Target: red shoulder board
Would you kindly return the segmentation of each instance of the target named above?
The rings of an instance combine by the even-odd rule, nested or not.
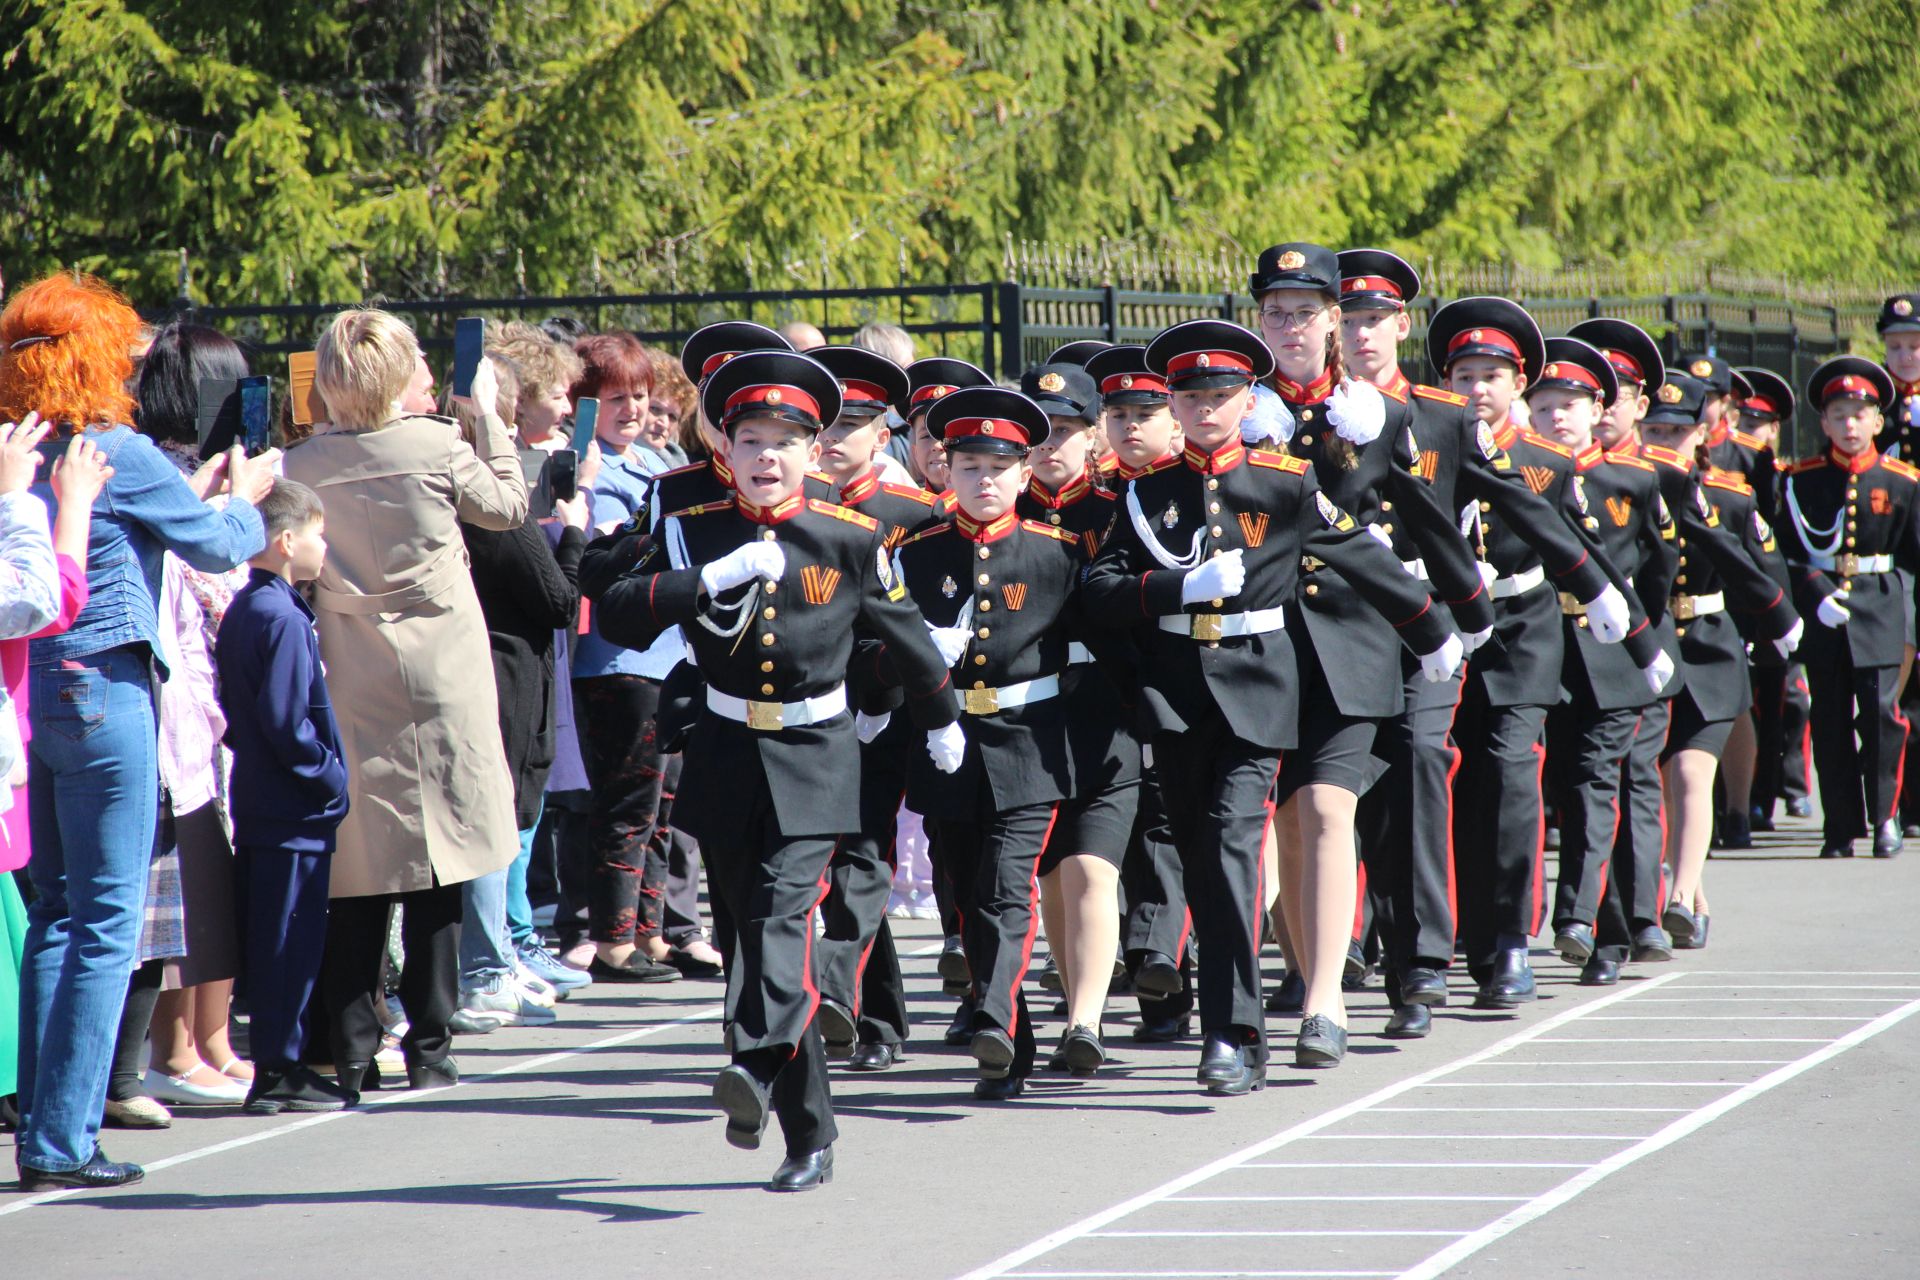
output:
[[[1920,470],[1903,460],[1883,457],[1881,462],[1884,469],[1907,480],[1920,480]]]
[[[1250,465],[1297,474],[1306,474],[1311,465],[1305,460],[1288,455],[1264,450],[1251,449],[1247,451],[1246,460]]]
[[[1745,433],[1735,428],[1730,429],[1731,438],[1739,445],[1757,452],[1766,448],[1765,444],[1759,437]]]
[[[1021,524],[1023,528],[1032,533],[1045,535],[1059,541],[1073,543],[1077,541],[1076,536],[1053,526],[1037,521],[1029,519],[1022,519]]]
[[[1824,467],[1828,465],[1826,455],[1822,455],[1787,464],[1786,469],[1789,474],[1797,474]]]
[[[937,502],[937,496],[925,490],[882,481],[881,490],[894,496],[911,499],[930,508]]]
[[[1715,469],[1703,477],[1703,482],[1711,487],[1749,495],[1754,492],[1738,474]]]
[[[1410,387],[1411,384],[1402,383],[1401,387],[1375,386],[1381,395],[1398,403],[1407,403],[1407,396],[1405,388]]]
[[[1560,456],[1570,459],[1574,457],[1573,451],[1546,438],[1530,430],[1522,430],[1521,437],[1524,441],[1532,445],[1546,449]]]
[[[734,499],[731,497],[701,504],[670,513],[665,518],[683,518],[723,510],[733,510],[735,506]]]
[[[927,527],[902,540],[898,545],[902,548],[936,535],[951,531],[956,526],[950,521],[945,521]]]
[[[1691,458],[1672,450],[1657,446],[1642,445],[1640,455],[1654,462],[1664,464],[1682,470],[1691,470],[1693,463]]]
[[[1469,403],[1467,398],[1451,391],[1423,384],[1413,384],[1412,394],[1417,397],[1463,408]]]
[[[870,531],[877,531],[879,527],[878,521],[855,510],[819,499],[808,499],[809,509],[817,514],[830,516]]]

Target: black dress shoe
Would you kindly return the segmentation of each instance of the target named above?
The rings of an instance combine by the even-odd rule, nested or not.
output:
[[[1037,982],[1041,990],[1056,994],[1064,993],[1065,987],[1063,978],[1054,959],[1050,957],[1037,975]]]
[[[1691,939],[1684,943],[1676,943],[1677,948],[1692,950],[1704,949],[1707,944],[1710,920],[1709,916],[1705,914],[1699,914],[1694,917],[1695,923],[1695,930]]]
[[[950,1047],[963,1047],[969,1044],[973,1036],[972,1023],[974,1009],[971,1001],[963,1001],[957,1009],[954,1017],[943,1036],[943,1042]]]
[[[1205,1086],[1208,1093],[1226,1096],[1239,1095],[1263,1089],[1265,1082],[1265,1067],[1263,1063],[1255,1063],[1249,1046],[1234,1043],[1217,1036],[1207,1038],[1197,1076],[1198,1082]]]
[[[425,1089],[446,1087],[459,1083],[459,1071],[456,1061],[450,1056],[431,1063],[409,1061],[406,1066],[409,1089]]]
[[[1665,962],[1673,960],[1673,946],[1665,930],[1659,925],[1648,925],[1635,933],[1631,941],[1630,958],[1635,963]],[[1704,917],[1696,917],[1696,936],[1704,936]]]
[[[1749,818],[1745,814],[1729,812],[1721,820],[1719,846],[1726,849],[1750,849],[1753,844]]]
[[[1265,1007],[1267,1012],[1283,1014],[1297,1014],[1303,1010],[1306,993],[1306,986],[1303,975],[1290,971],[1284,976],[1279,987],[1266,998]]]
[[[1908,820],[1902,823],[1902,833],[1904,837],[1911,838],[1920,837],[1920,822]]]
[[[1426,1037],[1431,1031],[1432,1015],[1429,1007],[1422,1004],[1404,1003],[1393,1008],[1383,1031],[1385,1037],[1391,1039],[1417,1039]]]
[[[1010,1076],[993,1079],[982,1079],[976,1082],[973,1089],[973,1096],[976,1100],[995,1102],[1008,1101],[1020,1095],[1024,1090],[1024,1077]]]
[[[906,1057],[901,1046],[887,1043],[861,1043],[853,1048],[848,1063],[850,1069],[865,1071],[882,1071]]]
[[[1448,996],[1448,989],[1444,975],[1438,970],[1423,966],[1411,966],[1402,972],[1399,983],[1401,1000],[1404,1004],[1434,1007],[1446,1007]]]
[[[1141,1043],[1171,1043],[1188,1037],[1191,1033],[1192,1022],[1190,1016],[1176,1018],[1153,1016],[1143,1013],[1139,1022],[1131,1032],[1131,1039]]]
[[[1477,994],[1475,1007],[1485,1009],[1511,1009],[1536,997],[1535,979],[1529,963],[1526,947],[1507,948],[1498,952],[1491,972]]]
[[[1347,1051],[1347,1031],[1323,1015],[1310,1015],[1303,1020],[1295,1043],[1295,1066],[1301,1068],[1327,1068],[1337,1066],[1343,1061]]]
[[[743,1067],[737,1064],[731,1064],[721,1070],[716,1080],[713,1093],[714,1101],[727,1117],[726,1139],[731,1146],[753,1151],[759,1147],[770,1117],[770,1094],[768,1088]]]
[[[1177,995],[1184,989],[1184,981],[1178,968],[1169,957],[1157,952],[1147,952],[1139,964],[1134,981],[1136,992],[1149,998],[1165,998]]]
[[[322,1078],[305,1066],[297,1066],[288,1072],[257,1070],[243,1108],[247,1114],[274,1115],[283,1111],[302,1112],[324,1112],[341,1110],[358,1101],[357,1096]]]
[[[977,1031],[971,1036],[970,1047],[981,1079],[991,1080],[1004,1078],[1008,1075],[1015,1056],[1015,1048],[1011,1038],[1005,1031],[995,1027],[989,1027]]]
[[[1091,1029],[1083,1025],[1076,1025],[1068,1028],[1064,1035],[1060,1051],[1064,1066],[1072,1075],[1083,1078],[1093,1075],[1105,1061],[1104,1047],[1098,1035]]]
[[[336,1069],[335,1076],[339,1088],[357,1101],[364,1093],[378,1091],[382,1088],[383,1078],[378,1062],[348,1062],[340,1064]]]
[[[1617,984],[1620,979],[1620,969],[1618,963],[1596,952],[1583,966],[1578,979],[1579,986],[1609,986]]]
[[[1813,808],[1810,795],[1789,799],[1786,803],[1786,811],[1790,816],[1798,818],[1806,818],[1812,815]]]
[[[680,970],[671,965],[653,960],[643,952],[637,950],[620,965],[609,964],[596,955],[590,963],[587,971],[594,980],[612,983],[663,983],[677,981],[682,976]]]
[[[1824,859],[1850,858],[1854,856],[1853,844],[1851,840],[1841,839],[1827,839],[1823,843],[1818,857]]]
[[[1554,947],[1562,959],[1569,964],[1581,965],[1594,953],[1594,932],[1591,925],[1581,922],[1572,922],[1557,928],[1554,939]]]
[[[97,1145],[87,1163],[73,1170],[59,1171],[41,1170],[26,1164],[18,1164],[19,1188],[23,1193],[68,1188],[92,1189],[124,1186],[140,1182],[144,1177],[144,1169],[138,1164],[112,1162]]]
[[[937,972],[942,980],[945,995],[964,997],[971,988],[971,971],[961,938],[951,935],[944,940],[942,951],[937,962]]]
[[[768,1190],[774,1192],[800,1192],[814,1189],[832,1181],[834,1164],[832,1146],[817,1151],[796,1156],[791,1155],[779,1166],[768,1185]]]
[[[1753,832],[1772,832],[1776,829],[1770,806],[1752,805],[1749,817],[1749,829]]]
[[[819,1003],[817,1016],[820,1032],[830,1054],[834,1056],[844,1056],[857,1041],[857,1027],[849,1010],[838,1003],[823,997]]]
[[[1350,941],[1343,968],[1342,983],[1343,990],[1350,992],[1362,990],[1373,971],[1372,965],[1367,961],[1364,950],[1358,941]]]
[[[1903,849],[1904,839],[1901,826],[1897,820],[1890,819],[1882,823],[1876,830],[1873,842],[1873,855],[1877,858],[1890,858],[1896,856]]]
[[[1677,947],[1685,948],[1690,943],[1697,928],[1696,918],[1690,910],[1675,901],[1667,906],[1662,915],[1661,924]]]
[[[724,966],[716,962],[705,960],[693,955],[685,948],[676,946],[671,949],[666,962],[687,978],[705,979],[719,977],[724,973]]]

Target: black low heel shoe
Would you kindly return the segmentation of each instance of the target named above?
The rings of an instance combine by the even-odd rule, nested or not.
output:
[[[1296,1040],[1295,1051],[1295,1066],[1302,1068],[1328,1068],[1340,1065],[1347,1053],[1347,1031],[1323,1015],[1312,1015],[1303,1020]]]
[[[88,1163],[72,1170],[64,1171],[41,1170],[25,1164],[17,1164],[20,1191],[31,1192],[64,1189],[99,1189],[131,1185],[144,1180],[144,1170],[139,1164],[112,1162],[97,1145]]]
[[[787,1193],[807,1191],[831,1183],[833,1176],[833,1149],[829,1146],[818,1151],[789,1157],[780,1165],[767,1186],[770,1191]]]
[[[453,1058],[447,1057],[436,1062],[420,1063],[409,1062],[406,1067],[409,1089],[427,1089],[451,1086],[459,1082],[459,1072],[457,1064]]]

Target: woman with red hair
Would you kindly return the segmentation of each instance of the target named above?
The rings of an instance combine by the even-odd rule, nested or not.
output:
[[[144,1176],[139,1166],[108,1161],[96,1142],[115,1037],[134,959],[157,820],[158,775],[155,697],[165,670],[158,655],[157,602],[165,550],[206,572],[223,572],[261,550],[265,536],[253,503],[272,486],[271,457],[248,460],[238,448],[188,479],[145,437],[133,431],[129,380],[141,322],[126,301],[101,281],[62,272],[25,288],[0,313],[0,420],[19,420],[34,411],[55,430],[40,451],[50,456],[82,432],[113,470],[92,506],[87,552],[88,601],[67,632],[31,643],[29,797],[35,850],[28,867],[34,890],[22,971],[19,1091],[22,1128],[16,1152],[22,1190],[125,1185]],[[62,495],[44,482],[34,490],[56,507]],[[217,488],[230,496],[220,510],[204,501]]]

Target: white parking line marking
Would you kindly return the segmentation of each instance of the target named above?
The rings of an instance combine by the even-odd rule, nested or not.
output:
[[[1634,1135],[1618,1134],[1601,1135],[1595,1134],[1397,1134],[1318,1134],[1304,1135],[1302,1140],[1330,1141],[1602,1141],[1616,1142],[1635,1141]]]
[[[1538,1107],[1516,1106],[1486,1107],[1441,1107],[1379,1107],[1374,1109],[1374,1114],[1391,1113],[1481,1113],[1488,1114],[1543,1113],[1558,1114],[1570,1112],[1589,1113],[1626,1113],[1685,1114],[1692,1109],[1683,1107],[1668,1108],[1656,1107]]]
[[[1632,1060],[1509,1060],[1484,1064],[1484,1066],[1525,1067],[1656,1066],[1735,1065],[1774,1065],[1783,1064],[1794,1059],[1767,1058],[1763,1059],[1654,1059]],[[1460,1083],[1433,1087],[1469,1087]],[[1824,1040],[1816,1040],[1811,1043],[1828,1043]]]
[[[1206,1238],[1392,1237],[1461,1237],[1472,1234],[1467,1230],[1350,1229],[1245,1229],[1218,1231],[1181,1230],[1092,1232],[1086,1238],[1107,1239]]]
[[[1221,1196],[1191,1196],[1171,1197],[1163,1203],[1320,1202],[1485,1202],[1518,1203],[1530,1199],[1524,1196],[1466,1195],[1225,1195]]]
[[[1330,1162],[1301,1161],[1297,1162],[1249,1162],[1235,1167],[1235,1169],[1544,1169],[1583,1169],[1591,1166],[1580,1162],[1486,1162],[1464,1161],[1422,1162],[1417,1161],[1395,1162]]]
[[[1448,1082],[1431,1084],[1429,1088],[1497,1089],[1502,1088],[1733,1088],[1733,1084],[1721,1081],[1699,1082],[1642,1081],[1501,1081],[1497,1082]],[[1615,1065],[1602,1063],[1554,1063],[1553,1066],[1572,1065],[1576,1066]],[[1683,1064],[1667,1063],[1655,1063],[1650,1065],[1672,1066]]]
[[[1651,998],[1641,1003],[1666,1004],[1737,1003],[1776,1003],[1781,1004],[1882,1002],[1892,1004],[1901,1003],[1905,997],[1899,996],[1878,995],[1874,996],[1828,997],[1761,997],[1757,996],[1659,997]]]
[[[1746,1022],[1769,1021],[1796,1021],[1863,1022],[1871,1015],[1791,1015],[1771,1014],[1749,1015],[1625,1015],[1593,1018],[1597,1022],[1629,1022],[1660,1021],[1693,1023],[1715,1021],[1739,1021]]]
[[[1389,1280],[1395,1273],[1388,1271],[1319,1270],[1254,1271],[1210,1269],[1205,1271],[1177,1270],[1140,1271],[1059,1271],[1006,1273],[1008,1280]]]
[[[1589,1038],[1557,1037],[1536,1042],[1542,1044],[1756,1044],[1826,1044],[1830,1038],[1820,1037],[1607,1037]]]

